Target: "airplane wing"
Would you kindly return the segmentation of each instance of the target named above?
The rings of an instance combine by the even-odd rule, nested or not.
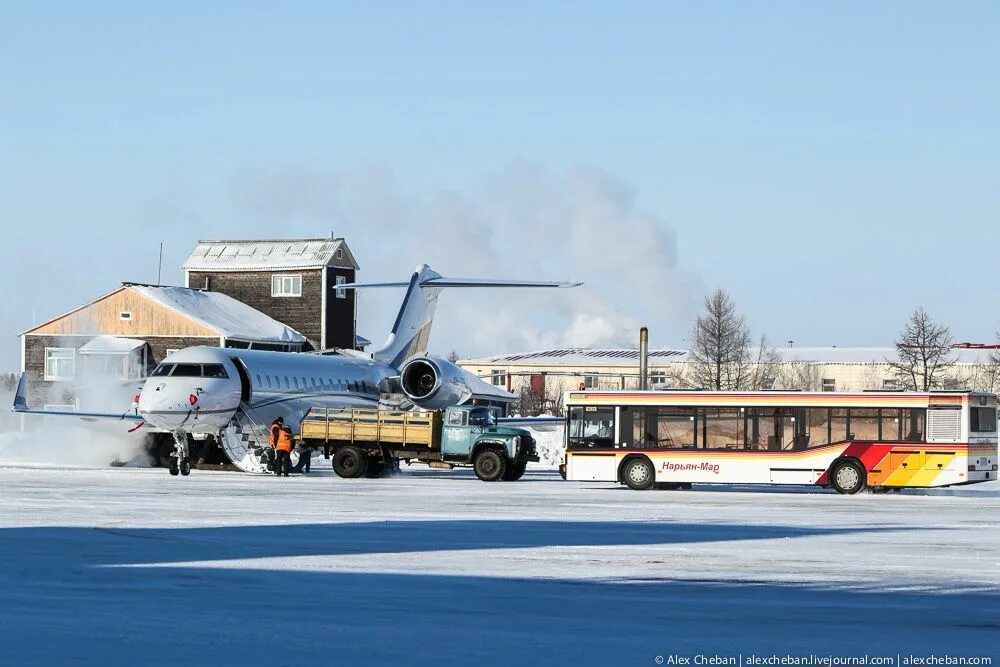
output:
[[[119,413],[106,413],[82,412],[59,410],[47,410],[29,409],[27,402],[27,373],[22,372],[17,387],[12,408],[12,413],[23,414],[35,414],[42,415],[75,417],[87,420],[107,419],[112,420],[142,422],[143,418],[139,415],[131,412]]]

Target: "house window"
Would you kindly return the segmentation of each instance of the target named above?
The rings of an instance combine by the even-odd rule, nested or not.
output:
[[[884,379],[883,382],[883,389],[893,391],[899,390],[899,384],[896,380],[892,379]]]
[[[341,248],[337,248],[335,255],[336,259],[342,259],[343,257],[343,249]]]
[[[346,290],[338,286],[342,285],[346,283],[346,277],[337,275],[336,278],[336,285],[338,285],[336,292],[336,298],[341,299],[346,298]]]
[[[272,297],[302,297],[302,279],[301,275],[272,275]]]
[[[120,320],[125,321],[129,321],[132,319],[132,315],[130,311],[120,311],[119,316]]]
[[[761,389],[767,391],[773,390],[775,387],[776,379],[771,376],[764,376],[761,381]]]
[[[73,379],[75,375],[75,359],[76,353],[74,348],[47,348],[45,350],[44,380],[49,381],[65,381]]]
[[[599,383],[599,376],[595,374],[584,374],[584,384],[585,388],[590,389],[597,388]]]
[[[821,388],[823,392],[832,392],[836,391],[836,379],[822,378]]]
[[[491,383],[495,386],[504,386],[506,383],[506,370],[492,370],[490,375]]]
[[[668,386],[670,382],[669,377],[666,372],[662,371],[653,371],[650,376],[650,386]]]

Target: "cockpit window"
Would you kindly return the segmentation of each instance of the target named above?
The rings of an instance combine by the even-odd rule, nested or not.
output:
[[[181,363],[176,365],[170,377],[202,377],[202,368],[200,364],[185,364]]]
[[[206,364],[202,367],[204,368],[203,376],[207,378],[216,378],[223,379],[228,378],[227,372],[222,364]]]
[[[170,374],[174,367],[174,364],[159,364],[150,375],[152,377],[157,377],[166,376]]]

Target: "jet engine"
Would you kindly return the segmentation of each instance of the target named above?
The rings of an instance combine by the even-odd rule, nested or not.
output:
[[[402,391],[414,404],[423,409],[435,410],[462,403],[471,396],[472,391],[465,378],[466,372],[446,360],[434,357],[426,356],[411,359],[400,370],[400,383]]]

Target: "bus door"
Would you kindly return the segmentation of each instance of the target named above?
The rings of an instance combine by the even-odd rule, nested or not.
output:
[[[582,481],[617,481],[617,456],[615,452],[618,442],[616,408],[601,406],[571,406],[568,411],[569,425],[567,436],[567,479]]]

